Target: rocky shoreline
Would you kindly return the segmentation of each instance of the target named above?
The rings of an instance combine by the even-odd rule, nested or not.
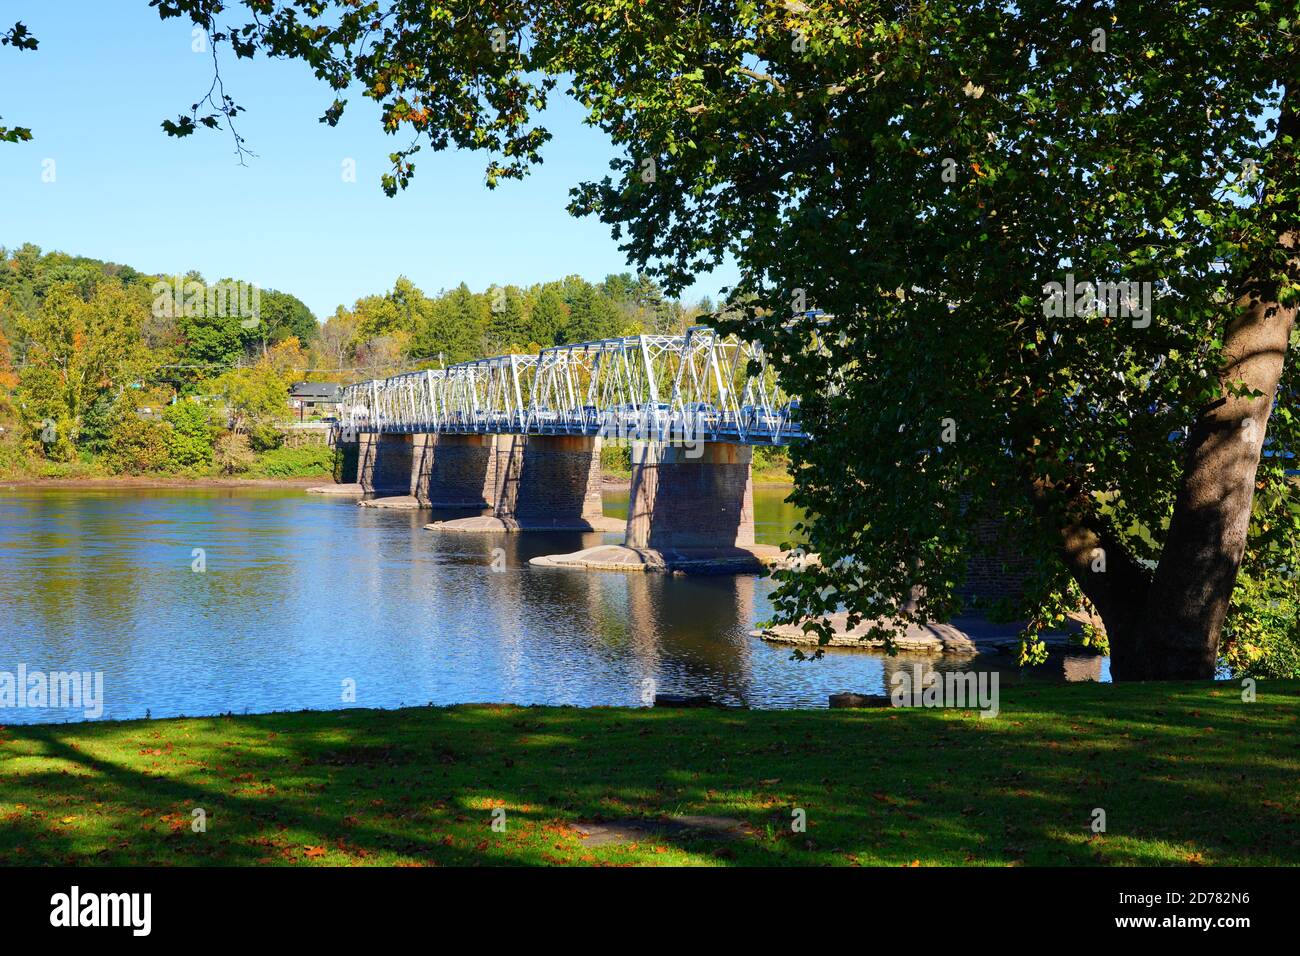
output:
[[[1019,647],[1022,624],[1018,622],[999,623],[977,614],[959,616],[946,623],[910,624],[894,642],[899,651],[968,657],[989,653],[1012,653]],[[886,643],[880,639],[864,639],[870,629],[870,622],[861,622],[851,630],[847,625],[847,613],[839,612],[828,617],[834,631],[829,644],[820,645],[818,633],[805,631],[799,625],[787,624],[755,629],[749,634],[770,643],[801,648],[825,647],[866,651],[883,651]],[[1072,641],[1073,630],[1044,632],[1041,636],[1050,653],[1068,651],[1082,655],[1094,653]]]

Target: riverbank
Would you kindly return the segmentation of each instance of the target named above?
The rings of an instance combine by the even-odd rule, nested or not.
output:
[[[1300,681],[1260,683],[1258,701],[1245,704],[1235,683],[1003,687],[998,718],[957,710],[775,711],[537,708],[485,705],[379,711],[354,710],[193,719],[5,727],[0,736],[0,864],[229,865],[741,865],[1279,865],[1300,863]],[[1104,834],[1091,829],[1097,807],[1107,814]],[[204,810],[205,832],[193,831],[196,808]],[[807,822],[805,833],[791,829],[799,810]]]
[[[237,486],[258,482],[278,483],[287,480],[309,480],[312,485],[332,480],[335,467],[334,452],[323,445],[284,446],[260,452],[244,462],[231,474],[211,462],[175,468],[156,461],[148,468],[122,470],[103,458],[58,462],[36,458],[0,459],[0,485],[40,486],[57,482],[70,487],[107,487],[113,484],[122,483],[145,487],[222,487],[228,483]]]
[[[130,488],[147,489],[156,488],[297,487],[305,488],[321,484],[328,476],[273,478],[154,476],[80,476],[76,477],[30,477],[0,478],[0,490],[10,488],[55,488],[78,489]]]

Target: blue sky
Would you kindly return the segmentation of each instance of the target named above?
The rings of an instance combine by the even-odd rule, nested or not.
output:
[[[0,145],[0,245],[15,247],[23,242],[132,265],[145,272],[170,273],[198,269],[208,280],[231,276],[297,294],[322,318],[362,295],[386,291],[401,273],[429,293],[466,281],[474,290],[505,282],[524,284],[578,274],[593,280],[630,268],[606,227],[595,219],[574,219],[565,212],[570,185],[605,175],[613,150],[603,134],[581,124],[581,111],[565,98],[550,109],[546,124],[554,135],[541,166],[523,182],[507,182],[490,192],[483,184],[484,155],[424,149],[416,158],[417,173],[408,190],[389,200],[378,186],[389,153],[407,140],[383,135],[374,103],[352,95],[342,123],[333,129],[316,121],[333,96],[301,63],[222,58],[226,89],[245,109],[238,128],[257,157],[240,167],[227,132],[203,130],[184,140],[168,139],[158,124],[187,110],[211,83],[211,55],[192,52],[191,23],[176,19],[163,22],[144,0],[0,0],[0,23],[24,22],[41,43],[35,53],[0,47],[0,124],[32,128],[32,142]],[[734,271],[703,276],[686,297],[714,296],[734,278]],[[356,183],[343,182],[343,161],[356,160]],[[41,181],[47,159],[54,160],[54,183]]]

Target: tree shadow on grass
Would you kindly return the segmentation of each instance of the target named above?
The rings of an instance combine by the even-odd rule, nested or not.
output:
[[[773,712],[588,710],[494,706],[284,714],[194,720],[8,728],[0,752],[0,863],[289,865],[714,863],[732,865],[906,864],[1293,863],[1300,859],[1296,689],[1243,706],[1237,696],[1190,685],[1158,699],[1122,687],[1003,691],[1002,713],[993,721],[954,711]],[[647,837],[636,844],[591,845],[575,828],[578,823],[640,820]],[[744,836],[723,838],[663,822],[681,814],[742,820]],[[207,812],[207,832],[193,833],[191,810]],[[1106,813],[1106,832],[1090,829],[1098,808]]]

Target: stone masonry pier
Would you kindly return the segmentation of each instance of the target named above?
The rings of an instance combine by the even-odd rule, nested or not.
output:
[[[358,482],[365,494],[379,496],[408,495],[410,488],[412,466],[413,436],[408,434],[384,434],[364,433],[359,436],[358,465]]]
[[[447,507],[488,508],[494,496],[496,444],[498,436],[470,434],[416,434],[410,493],[423,508]]]
[[[780,559],[780,549],[754,543],[752,464],[752,447],[720,441],[683,445],[654,442],[634,442],[632,452],[632,478],[623,545],[602,545],[573,553],[532,558],[532,565],[627,571],[754,572]]]
[[[632,479],[625,544],[630,548],[679,549],[752,546],[754,541],[752,469],[752,446],[727,443],[703,443],[694,447],[637,441],[632,447]]]
[[[484,495],[493,512],[489,515],[435,522],[426,527],[434,530],[471,533],[534,530],[594,531],[621,530],[623,524],[602,515],[600,459],[601,440],[597,437],[499,434],[491,437],[492,445],[484,476]]]

